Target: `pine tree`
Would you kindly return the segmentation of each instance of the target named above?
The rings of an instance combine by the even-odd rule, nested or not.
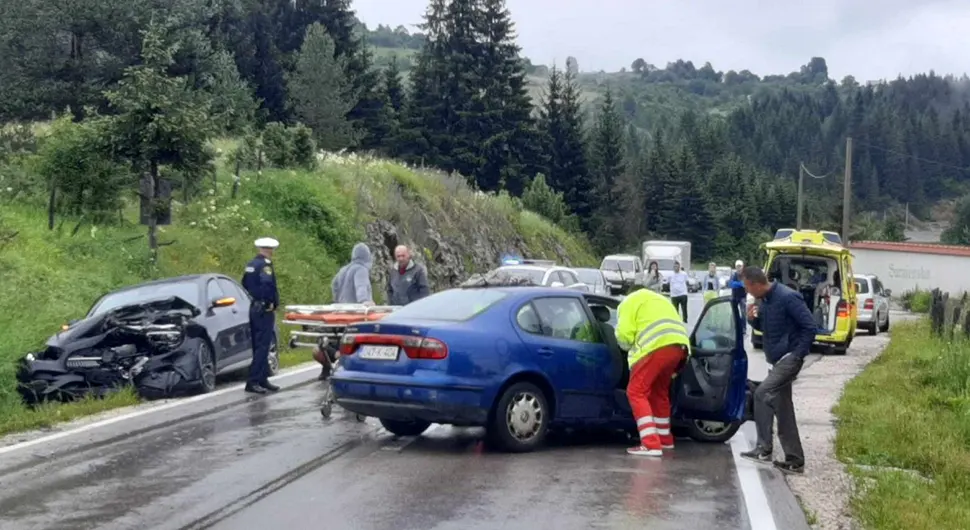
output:
[[[405,93],[396,57],[394,57],[382,73],[382,82],[379,88],[378,95],[381,101],[381,109],[377,120],[371,128],[370,133],[375,142],[379,144],[379,151],[388,156],[395,156],[399,154],[397,150],[401,140],[402,121],[404,120]]]
[[[356,141],[355,130],[346,117],[353,105],[350,85],[343,75],[344,69],[343,59],[334,57],[334,42],[321,24],[314,23],[307,30],[293,73],[288,76],[288,86],[292,108],[301,121],[312,129],[318,144],[322,149],[337,150],[353,145]]]
[[[593,207],[592,224],[597,227],[592,240],[601,249],[606,250],[616,245],[624,222],[630,222],[626,215],[633,212],[618,212],[618,193],[617,184],[619,176],[625,173],[623,124],[613,98],[611,89],[608,87],[602,101],[596,123],[591,131],[590,144],[590,162],[593,186]]]
[[[482,38],[482,52],[479,58],[481,89],[474,98],[480,128],[483,165],[475,175],[478,186],[484,190],[505,189],[516,195],[522,192],[530,171],[535,169],[530,160],[534,155],[537,132],[532,113],[533,106],[528,91],[525,64],[519,54],[520,48],[515,42],[514,26],[504,0],[483,0],[479,21]]]
[[[593,203],[591,199],[592,181],[588,168],[579,93],[574,76],[568,72],[564,74],[554,67],[550,76],[545,99],[540,110],[539,128],[544,140],[550,184],[555,190],[563,193],[565,200],[571,211],[585,221],[584,229],[588,229]]]

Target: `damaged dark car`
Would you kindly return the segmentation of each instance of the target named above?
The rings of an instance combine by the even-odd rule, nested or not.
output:
[[[100,397],[127,386],[133,386],[139,395],[147,399],[169,398],[188,394],[210,392],[215,388],[217,376],[247,368],[252,359],[252,342],[248,315],[251,298],[239,284],[228,277],[216,274],[204,274],[166,279],[133,286],[104,295],[92,307],[84,319],[72,322],[48,340],[43,350],[29,353],[22,358],[17,373],[18,389],[25,403],[31,405],[51,401],[69,401],[88,395]],[[275,373],[279,362],[277,342],[274,338],[270,354],[270,372]]]

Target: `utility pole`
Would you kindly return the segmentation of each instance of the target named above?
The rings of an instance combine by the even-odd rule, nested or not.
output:
[[[804,165],[800,162],[797,195],[797,209],[796,230],[802,230],[803,192],[804,170]]]
[[[846,141],[845,173],[844,175],[843,207],[842,230],[842,238],[844,246],[848,244],[851,194],[852,160],[852,138],[847,136]]]

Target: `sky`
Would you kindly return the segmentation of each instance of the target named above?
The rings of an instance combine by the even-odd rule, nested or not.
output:
[[[697,68],[709,61],[717,71],[747,69],[761,76],[796,71],[814,55],[826,59],[830,77],[838,81],[851,74],[860,82],[894,78],[933,70],[938,74],[964,75],[970,68],[970,0],[817,0],[798,2],[787,0],[507,0],[523,54],[537,64],[565,64],[567,56],[575,56],[582,71],[616,71],[631,64],[638,57],[661,68],[678,59],[691,60]],[[422,19],[428,0],[352,0],[359,19],[372,28],[378,24],[406,26],[411,32]]]

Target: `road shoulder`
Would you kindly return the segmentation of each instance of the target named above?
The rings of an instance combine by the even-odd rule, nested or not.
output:
[[[832,411],[840,398],[845,385],[862,371],[889,344],[889,333],[871,337],[859,334],[845,356],[825,355],[804,369],[795,382],[793,396],[799,430],[806,458],[805,475],[787,477],[789,485],[805,511],[807,520],[812,528],[826,530],[842,530],[856,527],[849,512],[848,503],[852,489],[852,479],[835,455],[836,419]],[[781,448],[776,439],[775,446]]]

